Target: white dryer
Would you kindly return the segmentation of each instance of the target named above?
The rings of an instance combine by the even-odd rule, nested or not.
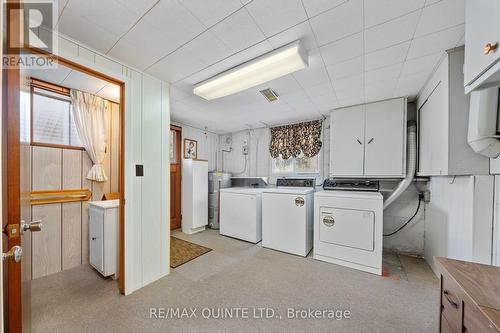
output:
[[[314,193],[315,179],[297,179],[283,178],[277,180],[277,187],[266,189],[262,195],[262,246],[265,247],[301,256],[307,256],[312,249],[313,241],[314,203]]]
[[[328,262],[380,275],[382,274],[383,217],[383,196],[378,192],[324,190],[315,193],[314,206],[314,259]]]

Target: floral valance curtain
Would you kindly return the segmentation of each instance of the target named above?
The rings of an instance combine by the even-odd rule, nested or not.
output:
[[[271,128],[271,132],[270,153],[272,158],[277,158],[281,155],[282,159],[288,159],[291,157],[299,157],[302,152],[305,157],[314,157],[319,153],[322,146],[321,136],[322,124],[321,120],[307,122]]]

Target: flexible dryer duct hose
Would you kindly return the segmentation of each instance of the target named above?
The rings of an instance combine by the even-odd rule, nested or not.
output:
[[[407,145],[407,173],[405,178],[400,182],[396,188],[391,194],[384,202],[384,211],[388,207],[409,187],[413,180],[416,170],[416,160],[417,156],[416,147],[416,122],[412,121],[408,122]]]

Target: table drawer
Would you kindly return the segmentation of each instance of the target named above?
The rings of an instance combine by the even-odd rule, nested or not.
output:
[[[462,290],[455,281],[446,275],[442,275],[441,278],[442,287],[441,290],[441,294],[442,314],[447,320],[452,332],[462,332],[463,305],[462,298]]]

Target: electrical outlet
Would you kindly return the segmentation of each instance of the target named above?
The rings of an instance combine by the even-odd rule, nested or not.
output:
[[[431,200],[431,195],[430,191],[425,191],[423,194],[423,199],[425,203],[429,203]]]
[[[242,154],[244,155],[248,155],[248,145],[243,145],[242,148]]]

